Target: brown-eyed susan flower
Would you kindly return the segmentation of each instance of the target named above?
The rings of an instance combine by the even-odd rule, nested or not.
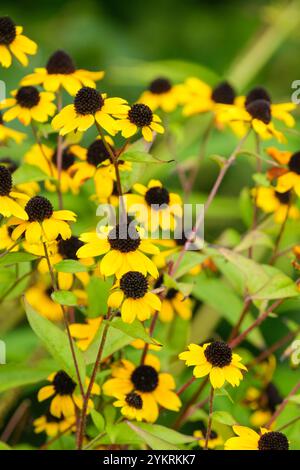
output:
[[[102,94],[93,88],[86,86],[78,91],[74,99],[74,103],[66,106],[56,115],[52,121],[52,125],[55,130],[59,130],[59,134],[64,135],[74,130],[85,131],[95,123],[113,136],[117,131],[116,122],[111,115],[121,114],[127,112],[128,106],[126,100],[116,97],[107,99],[106,94]]]
[[[255,432],[250,428],[243,426],[238,426],[233,426],[233,430],[238,437],[234,437],[230,438],[225,442],[224,447],[225,450],[258,450],[262,451],[289,450],[289,443],[287,437],[283,433],[274,431],[270,431],[264,428],[261,429],[260,433]]]
[[[32,86],[25,86],[11,92],[13,98],[6,98],[0,105],[0,109],[10,108],[3,113],[3,120],[7,122],[11,121],[17,118],[23,125],[28,126],[32,121],[35,121],[43,123],[47,121],[49,117],[53,116],[57,107],[53,102],[55,95],[50,92],[41,92],[36,88]]]
[[[13,180],[10,170],[3,165],[0,165],[0,214],[6,217],[14,216],[23,218],[24,220],[28,220],[28,215],[22,206],[18,201],[23,201],[24,204],[29,199],[27,195],[19,192],[13,191]]]
[[[140,271],[127,271],[115,285],[113,290],[108,299],[108,306],[114,308],[120,308],[122,320],[126,323],[132,323],[137,318],[141,321],[147,320],[151,315],[153,311],[160,311],[161,307],[161,301],[157,295],[149,291],[148,280]]]
[[[176,218],[182,218],[182,202],[180,196],[175,193],[169,192],[167,188],[165,188],[159,180],[155,180],[153,179],[145,186],[139,183],[134,184],[133,189],[137,194],[126,194],[126,204],[128,212],[133,212],[139,222],[140,222],[145,226],[146,230],[155,231],[160,227],[164,230],[174,230],[176,226]]]
[[[122,136],[125,138],[129,138],[131,137],[141,130],[143,136],[146,141],[151,142],[154,137],[154,133],[164,133],[164,127],[160,124],[161,120],[157,115],[153,113],[149,106],[141,103],[136,103],[129,108],[125,113],[119,113],[118,117],[121,118],[116,122],[117,129],[121,131]]]
[[[21,183],[15,185],[15,188],[18,192],[23,193],[28,196],[31,197],[35,195],[40,191],[40,187],[38,183],[34,181],[27,181],[29,182]],[[19,168],[19,164],[14,160],[9,157],[3,157],[1,158],[0,159],[0,165],[2,165],[6,167],[10,172],[12,174],[12,178],[15,171]]]
[[[151,82],[147,90],[143,92],[138,101],[148,106],[153,111],[159,108],[166,112],[170,112],[174,111],[178,104],[178,87],[172,84],[170,80],[164,77],[158,77]]]
[[[25,217],[15,217],[9,220],[9,225],[15,226],[14,230],[11,237],[16,240],[22,236],[25,232],[26,241],[31,244],[39,243],[41,241],[54,241],[59,235],[65,240],[71,237],[71,229],[69,223],[76,220],[76,216],[74,212],[67,210],[54,211],[52,204],[48,199],[42,196],[35,196],[29,200],[25,207]]]
[[[277,406],[282,403],[283,399],[280,394],[278,389],[274,383],[270,382],[261,389],[253,386],[249,387],[246,392],[245,398],[243,402],[247,407],[247,408],[253,410],[250,418],[250,422],[254,427],[258,428],[267,424],[276,410]]]
[[[152,422],[150,413],[150,420],[149,418],[149,414],[145,408],[145,404],[141,395],[141,394],[136,391],[132,391],[126,394],[120,394],[119,398],[112,404],[116,407],[120,408],[121,414],[125,417],[130,420],[143,421],[143,420]]]
[[[255,198],[256,205],[260,208],[266,213],[273,213],[274,215],[275,222],[282,223],[287,217],[291,219],[300,219],[300,211],[293,202],[293,195],[292,191],[278,192],[275,188],[271,187],[256,187],[253,191]]]
[[[28,75],[22,79],[21,84],[25,86],[30,85],[42,85],[46,91],[56,92],[61,88],[63,88],[72,96],[76,94],[81,87],[86,86],[93,88],[96,87],[95,81],[102,79],[104,75],[103,71],[92,72],[82,69],[76,69],[75,65],[69,54],[62,50],[56,50],[50,57],[45,68],[36,68],[32,74]]]
[[[187,320],[191,318],[192,314],[192,305],[191,301],[189,297],[185,297],[180,291],[175,288],[171,287],[166,290],[163,297],[161,309],[159,313],[159,317],[162,322],[170,322],[174,319],[175,315],[179,315],[182,319]],[[163,284],[163,276],[161,276],[154,285],[155,289],[161,287]]]
[[[45,432],[48,437],[54,437],[62,433],[66,434],[68,432],[74,432],[76,429],[76,416],[69,416],[65,419],[63,416],[59,418],[52,415],[49,411],[33,421],[34,431],[37,434]]]
[[[77,345],[80,349],[84,351],[88,349],[94,338],[101,324],[103,317],[102,316],[95,318],[86,318],[86,323],[72,323],[69,327],[71,335],[76,341]]]
[[[13,140],[18,144],[19,144],[25,139],[26,135],[26,134],[23,133],[12,129],[8,127],[4,124],[2,113],[0,111],[0,143],[5,145],[8,141]]]
[[[222,436],[216,431],[217,430],[211,429],[208,439],[207,448],[212,450],[223,445],[224,442]],[[193,432],[193,436],[198,439],[198,443],[201,448],[204,448],[205,446],[206,439],[207,429],[203,421],[201,421],[196,424],[199,429],[198,429]]]
[[[77,255],[79,259],[94,256],[104,255],[100,263],[100,271],[103,276],[110,276],[114,274],[119,278],[127,272],[133,270],[138,271],[144,275],[151,274],[154,278],[158,277],[158,270],[154,263],[148,258],[147,254],[156,254],[160,250],[149,241],[143,238],[143,231],[134,224],[122,222],[114,226],[103,227],[99,233],[87,233],[81,235],[80,240],[86,244],[78,250]]]
[[[28,302],[40,315],[46,318],[51,321],[56,322],[60,322],[63,318],[63,313],[61,305],[57,303],[52,300],[51,295],[53,293],[53,289],[52,285],[44,280],[45,279],[41,279],[26,290],[25,295]]]
[[[284,193],[289,190],[294,189],[297,195],[300,196],[300,151],[295,152],[295,153],[287,151],[281,151],[275,148],[269,148],[267,151],[270,156],[279,163],[284,166],[283,170],[277,181],[276,190],[279,192]]]
[[[162,345],[161,344],[157,342],[156,344],[152,343],[150,344],[145,342],[144,340],[138,338],[136,339],[130,343],[131,346],[138,350],[143,350],[145,347],[147,343],[148,345],[148,350],[159,351],[162,347]],[[149,333],[149,328],[146,328],[147,333]]]
[[[16,26],[12,19],[7,16],[3,16],[5,17],[0,17],[0,63],[3,67],[7,68],[11,66],[12,60],[12,55],[16,57],[19,62],[24,66],[28,66],[28,60],[27,55],[32,55],[36,54],[37,50],[37,46],[35,42],[31,40],[22,34],[23,30],[23,26]]]
[[[158,358],[150,354],[145,357],[144,364],[136,366],[131,362],[124,359],[112,366],[112,378],[106,381],[103,386],[103,392],[107,395],[118,398],[133,392],[139,395],[142,400],[143,418],[150,422],[155,422],[159,414],[159,405],[169,410],[178,411],[181,405],[181,401],[175,392],[175,382],[171,374],[160,372],[160,363]],[[137,406],[140,406],[140,401]]]
[[[83,402],[82,396],[78,394],[76,390],[77,386],[71,377],[64,371],[61,370],[48,376],[48,380],[51,384],[41,388],[38,393],[38,400],[43,401],[51,397],[50,411],[53,416],[60,418],[61,416],[68,417],[74,416],[76,407],[80,409],[82,408]],[[91,395],[100,395],[100,386],[95,382],[92,387]],[[93,401],[89,398],[88,405],[89,412],[94,406]],[[89,384],[89,380],[87,377],[85,382],[88,387]]]
[[[3,224],[0,228],[0,250],[5,250],[9,249],[9,251],[14,252],[18,251],[20,247],[19,246],[19,245],[14,246],[16,241],[12,240],[11,236],[13,229],[5,224]]]
[[[215,342],[205,344],[201,346],[195,344],[191,344],[188,346],[188,350],[179,354],[179,358],[185,361],[186,366],[194,366],[193,375],[198,378],[208,375],[213,388],[222,388],[226,380],[233,386],[239,386],[240,382],[243,378],[241,371],[241,369],[246,371],[247,369],[241,362],[241,357],[237,354],[233,353],[231,348],[224,341],[213,341]]]

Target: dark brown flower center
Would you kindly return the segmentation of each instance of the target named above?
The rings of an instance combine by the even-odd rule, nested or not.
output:
[[[174,288],[170,288],[167,292],[166,296],[165,298],[169,300],[171,300],[175,298],[178,292],[178,290]]]
[[[222,368],[230,364],[232,359],[232,351],[230,347],[226,343],[222,341],[214,341],[208,345],[204,352],[207,361],[211,363],[214,367],[218,367]]]
[[[300,152],[297,152],[292,155],[288,164],[288,166],[290,170],[291,171],[299,175],[300,175]]]
[[[271,105],[271,98],[268,92],[262,87],[255,87],[248,93],[246,97],[245,104],[246,107],[251,103],[254,101],[259,100],[264,100],[270,103]]]
[[[47,411],[45,414],[46,419],[47,423],[59,423],[65,418],[61,417],[59,418],[54,416],[49,412],[51,411]]]
[[[145,199],[148,205],[150,206],[154,206],[153,208],[154,210],[158,210],[161,208],[157,207],[165,204],[169,204],[170,200],[170,196],[168,191],[165,187],[156,186],[149,189],[148,189],[145,195]]]
[[[142,409],[143,405],[143,401],[141,396],[135,392],[131,392],[127,394],[125,400],[128,405],[138,410]]]
[[[289,445],[287,437],[282,433],[280,432],[271,431],[273,432],[268,432],[262,435],[259,440],[258,443],[258,449],[262,451],[288,450],[289,450]]]
[[[0,125],[3,125],[4,124],[3,119],[2,113],[0,111]]]
[[[3,157],[1,159],[0,157],[0,162],[1,166],[2,164],[8,169],[11,174],[18,168],[18,164],[13,160],[9,157]]]
[[[0,17],[0,44],[3,45],[8,45],[12,43],[16,37],[16,27],[14,23],[11,19],[10,17],[6,16],[4,17]]]
[[[222,82],[213,89],[211,99],[217,103],[228,104],[232,104],[234,103],[235,95],[236,97],[235,92],[232,86],[227,82]]]
[[[75,236],[71,236],[70,238],[65,240],[61,239],[59,240],[58,245],[58,249],[60,254],[66,259],[76,260],[78,259],[77,254],[76,254],[80,247],[82,247],[84,244],[79,238]]]
[[[101,109],[104,104],[104,100],[101,95],[98,91],[90,87],[82,87],[77,93],[74,100],[74,104],[76,112],[81,115],[85,115],[94,114]]]
[[[41,222],[46,219],[48,219],[52,216],[53,212],[53,207],[50,201],[46,198],[42,196],[35,196],[28,201],[25,207],[25,210],[28,215],[30,221],[37,221]]]
[[[70,151],[71,150],[67,148],[63,150],[62,159],[62,169],[66,171],[67,170],[75,163],[75,155]],[[57,165],[57,149],[53,152],[52,161],[55,164],[53,165]]]
[[[127,298],[137,299],[144,297],[148,290],[148,282],[145,276],[141,273],[137,271],[129,271],[122,276],[120,282],[120,287],[123,292]]]
[[[257,119],[261,121],[267,125],[271,122],[271,110],[270,103],[267,101],[263,99],[257,99],[259,100],[251,101],[246,107],[246,109],[253,119]]]
[[[62,50],[58,50],[51,55],[47,63],[46,67],[48,74],[67,74],[65,75],[71,74],[75,72],[75,66],[72,59],[66,52]]]
[[[171,82],[167,79],[163,77],[159,77],[151,82],[149,86],[149,91],[154,94],[160,94],[167,93],[172,87],[172,86]]]
[[[7,167],[1,165],[0,168],[0,196],[8,196],[12,189],[12,178],[11,173]]]
[[[280,394],[278,388],[271,381],[267,386],[265,390],[268,402],[268,407],[271,411],[273,414],[275,411],[277,406],[282,403],[283,399]]]
[[[146,393],[153,392],[157,388],[159,379],[157,371],[153,367],[149,365],[139,365],[133,372],[131,376],[131,380],[136,390]]]
[[[141,104],[134,104],[131,108],[128,113],[128,117],[131,123],[135,124],[137,127],[141,127],[148,126],[152,123],[153,114],[151,110],[147,105]]]
[[[108,233],[108,240],[112,249],[117,250],[123,253],[127,253],[132,252],[137,250],[141,242],[139,234],[135,228],[124,223],[125,224],[117,225]]]
[[[96,167],[100,164],[104,162],[105,160],[110,159],[110,156],[108,151],[105,145],[102,140],[98,139],[91,144],[90,145],[87,150],[87,162]]]
[[[17,103],[22,107],[24,107],[30,109],[38,104],[40,100],[40,96],[39,92],[36,87],[30,86],[25,86],[18,89],[16,96]]]
[[[55,390],[56,394],[63,395],[72,395],[76,387],[76,384],[67,373],[63,371],[58,371],[60,372],[57,372],[54,378],[53,383]]]
[[[278,200],[279,200],[281,204],[288,205],[290,203],[292,195],[291,191],[287,191],[283,193],[281,193],[277,191],[275,191],[275,195]]]

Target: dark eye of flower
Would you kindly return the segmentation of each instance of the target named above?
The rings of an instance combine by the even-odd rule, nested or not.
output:
[[[233,104],[234,103],[235,95],[236,97],[235,92],[232,86],[227,82],[222,82],[213,89],[211,99],[217,103],[229,104]]]
[[[270,104],[271,102],[271,98],[268,92],[262,87],[255,87],[247,94],[245,102],[245,106],[249,105],[252,102],[258,100],[264,100],[269,102]]]
[[[226,343],[222,341],[215,341],[208,345],[204,352],[207,361],[211,363],[215,367],[224,367],[230,364],[232,359],[232,351],[230,347]]]
[[[39,92],[36,87],[30,86],[26,86],[19,88],[16,95],[16,99],[18,104],[22,107],[24,107],[30,109],[38,104],[40,100],[40,96]]]
[[[12,178],[11,173],[7,167],[1,165],[0,168],[0,196],[7,196],[11,192],[12,186]]]
[[[154,94],[162,94],[168,92],[172,87],[172,86],[171,82],[167,79],[163,77],[159,77],[151,82],[149,87],[149,91]]]
[[[110,159],[110,156],[108,151],[103,142],[104,141],[97,139],[99,140],[95,140],[92,144],[91,143],[87,150],[87,160],[90,164],[95,166],[96,167],[100,164],[104,162],[105,160]]]
[[[166,297],[166,299],[171,300],[177,295],[178,291],[178,290],[174,288],[170,288],[167,292]]]
[[[0,17],[0,44],[4,45],[8,45],[12,43],[16,37],[16,27],[14,23],[10,18],[6,16],[7,17]]]
[[[124,293],[126,297],[136,299],[144,297],[147,292],[148,288],[148,283],[146,277],[141,273],[137,271],[129,271],[122,276],[120,282],[120,288]]]
[[[42,221],[51,217],[53,213],[53,207],[50,201],[46,198],[42,196],[35,196],[28,201],[25,207],[25,211],[27,212],[29,219],[29,221],[37,221],[42,222]]]
[[[47,63],[46,67],[48,74],[71,74],[75,72],[75,66],[72,59],[66,52],[62,50],[58,50],[51,55]]]
[[[4,166],[8,169],[11,174],[18,168],[18,164],[9,157],[4,157],[0,158],[0,164],[4,164]]]
[[[272,431],[264,434],[261,436],[258,442],[258,446],[259,450],[263,451],[267,450],[271,451],[278,450],[289,450],[289,445],[287,437],[283,434],[284,433]]]
[[[277,191],[275,191],[275,195],[276,197],[280,202],[282,204],[288,205],[290,203],[292,194],[291,191],[287,191],[283,193],[281,193]]]
[[[48,287],[45,291],[46,296],[50,298],[51,300],[51,296],[54,291],[53,287]]]
[[[201,431],[204,437],[207,433],[207,428],[204,422],[203,421],[199,421],[197,426]],[[213,430],[210,431],[209,439],[216,439],[218,436],[217,432]]]
[[[124,224],[120,225],[116,225],[108,234],[108,240],[110,244],[111,248],[119,251],[123,253],[128,253],[137,250],[139,246],[141,241],[138,232],[132,227],[124,223]]]
[[[62,156],[62,169],[64,170],[68,170],[75,162],[75,155],[68,149],[64,149]],[[57,164],[57,149],[53,152],[52,161],[56,166]]]
[[[57,372],[54,378],[53,383],[55,390],[56,394],[63,395],[72,395],[76,387],[76,384],[67,373],[63,371],[58,371],[60,372]]]
[[[293,172],[300,175],[300,152],[297,152],[292,155],[288,164],[289,169]]]
[[[4,124],[3,119],[2,113],[0,111],[0,125],[3,125]]]
[[[59,240],[58,245],[58,249],[60,254],[66,259],[77,260],[78,258],[76,254],[80,247],[84,244],[83,242],[79,240],[79,238],[75,236],[71,236],[70,238],[65,240],[61,239]]]
[[[146,365],[141,365],[136,368],[133,372],[131,376],[131,380],[134,385],[135,389],[141,392],[152,392],[157,388],[159,379],[158,378],[158,374],[156,370],[152,366]]]
[[[148,189],[145,195],[145,199],[148,205],[150,206],[154,205],[155,206],[160,206],[164,204],[169,204],[170,200],[170,196],[168,191],[165,187],[156,186],[149,189]],[[159,207],[153,207],[154,210],[159,210]]]
[[[104,103],[104,100],[101,95],[98,91],[92,88],[88,87],[82,87],[77,93],[74,100],[74,104],[76,112],[81,115],[85,115],[94,114],[101,109]]]
[[[280,394],[278,389],[271,381],[267,386],[265,390],[268,402],[268,407],[272,412],[273,414],[275,411],[277,406],[282,403],[283,399]]]
[[[142,409],[143,405],[143,401],[140,395],[134,392],[129,392],[131,393],[127,394],[125,400],[128,405],[134,408],[139,410]]]
[[[156,289],[160,288],[163,284],[164,278],[165,277],[161,274],[156,281],[154,285],[155,290]]]
[[[134,104],[131,108],[128,113],[128,117],[131,123],[135,124],[137,127],[141,127],[148,126],[152,123],[153,114],[151,110],[147,105],[141,104]]]
[[[246,109],[253,119],[257,119],[265,123],[265,124],[269,124],[271,121],[271,109],[270,104],[268,101],[261,99],[250,102],[246,107]]]
[[[49,412],[51,411],[47,411],[45,414],[46,419],[47,423],[59,423],[61,422],[63,418],[58,418],[54,416]]]

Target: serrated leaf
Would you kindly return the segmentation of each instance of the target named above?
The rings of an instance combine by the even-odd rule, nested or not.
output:
[[[61,290],[56,290],[58,291],[54,291],[51,295],[52,300],[62,305],[69,306],[76,306],[77,304],[77,299],[74,293],[73,293],[69,291]]]
[[[69,273],[73,273],[86,272],[88,271],[87,267],[83,265],[83,264],[76,260],[63,260],[58,263],[54,265],[56,271],[60,272]]]

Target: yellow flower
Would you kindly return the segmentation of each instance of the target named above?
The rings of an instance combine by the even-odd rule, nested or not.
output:
[[[22,183],[15,185],[16,190],[19,192],[23,193],[28,196],[31,197],[35,195],[40,191],[40,187],[38,183],[34,181],[30,182]],[[9,170],[13,177],[14,172],[19,168],[19,165],[15,161],[8,157],[3,157],[1,158],[0,159],[0,164],[2,164]]]
[[[3,119],[2,113],[0,111],[0,143],[2,143],[6,144],[8,141],[13,140],[18,144],[19,144],[25,139],[26,135],[26,134],[23,133],[9,128],[4,124]]]
[[[166,77],[160,77],[153,80],[149,85],[148,90],[144,91],[138,101],[138,102],[146,105],[153,111],[159,108],[166,112],[170,112],[174,111],[178,104],[178,86],[174,86]]]
[[[161,302],[158,296],[153,293],[148,291],[148,282],[146,277],[139,271],[129,271],[124,274],[114,287],[114,291],[110,295],[108,299],[108,307],[117,308],[121,307],[121,314],[122,320],[126,323],[132,323],[137,317],[141,322],[149,319],[153,311],[160,311],[161,307]]]
[[[19,245],[16,245],[12,250],[11,248],[15,243],[15,242],[11,237],[12,232],[12,228],[5,224],[1,226],[0,227],[0,250],[5,250],[9,249],[10,252],[15,252],[19,250]]]
[[[26,298],[29,304],[42,316],[53,322],[60,322],[63,318],[63,314],[62,307],[51,299],[51,295],[53,292],[52,286],[48,283],[41,279],[35,284],[27,289],[25,293]]]
[[[104,75],[103,71],[92,72],[82,69],[76,69],[75,65],[71,57],[64,50],[56,50],[50,57],[45,68],[36,68],[33,73],[23,78],[21,84],[25,86],[30,85],[42,85],[46,91],[56,92],[61,88],[63,88],[72,96],[76,94],[81,87],[86,86],[93,88],[96,87],[95,81],[102,79]]]
[[[0,63],[3,67],[7,68],[11,66],[12,60],[12,55],[14,55],[20,63],[24,66],[28,66],[28,60],[27,55],[34,55],[37,51],[37,44],[22,34],[23,30],[23,26],[16,26],[10,17],[6,16],[4,17],[0,17]]]
[[[160,373],[160,363],[157,357],[151,355],[147,355],[144,364],[136,366],[130,361],[123,359],[112,367],[112,378],[105,382],[103,386],[103,392],[107,395],[118,398],[122,395],[126,395],[132,392],[136,392],[142,400],[143,417],[146,421],[153,422],[157,420],[159,413],[159,405],[169,410],[176,411],[180,409],[181,403],[180,399],[174,391],[176,386],[173,378],[169,373]]]
[[[208,442],[207,448],[212,450],[219,446],[223,445],[223,439],[215,430],[211,430],[209,437]],[[198,426],[202,429],[196,430],[194,431],[193,435],[198,439],[199,439],[198,443],[201,448],[204,448],[205,446],[206,437],[207,429],[203,422],[201,421],[200,421]]]
[[[134,184],[133,189],[139,194],[126,194],[126,204],[128,212],[133,212],[139,222],[140,222],[144,225],[146,230],[151,232],[156,231],[160,226],[164,231],[169,229],[174,230],[176,227],[176,218],[182,218],[182,202],[180,196],[174,193],[170,193],[162,184],[159,180],[150,180],[147,187],[139,183]]]
[[[83,401],[82,396],[77,393],[76,390],[77,385],[67,373],[62,370],[52,374],[48,377],[48,381],[52,384],[41,388],[38,393],[38,400],[43,401],[53,396],[50,406],[50,411],[53,416],[60,418],[61,416],[68,417],[74,416],[76,407],[82,410]],[[100,395],[100,388],[98,384],[94,383],[90,394],[95,395]],[[88,405],[88,412],[94,407],[93,401],[89,398]],[[85,385],[89,386],[89,379],[86,377]]]
[[[22,236],[25,232],[26,241],[30,244],[35,244],[41,241],[53,241],[60,235],[64,241],[65,240],[71,237],[71,229],[67,221],[76,221],[76,216],[74,212],[67,210],[54,211],[52,205],[48,199],[42,196],[35,196],[26,203],[25,212],[26,217],[17,217],[10,219],[9,224],[16,226],[12,234],[12,238],[16,240]]]
[[[287,166],[282,173],[278,178],[276,189],[279,193],[284,193],[292,189],[294,189],[297,195],[300,197],[300,152],[281,151],[275,148],[269,148],[267,151],[269,155],[282,165],[286,165]]]
[[[183,320],[189,320],[192,315],[192,306],[190,298],[184,296],[181,292],[174,288],[170,288],[165,291],[163,296],[161,309],[159,313],[159,317],[162,322],[170,322],[174,320],[174,317],[177,313]],[[160,276],[154,286],[155,290],[163,285],[163,276]]]
[[[224,445],[224,450],[257,450],[264,451],[285,450],[289,450],[289,444],[288,440],[284,434],[280,432],[272,431],[262,428],[260,434],[247,427],[234,425],[233,430],[238,437],[233,437],[227,440]]]
[[[149,418],[149,414],[146,409],[145,404],[141,395],[141,394],[135,391],[132,391],[126,394],[120,394],[117,401],[114,402],[113,405],[121,408],[121,414],[130,420],[143,421],[143,420],[152,422]]]
[[[11,92],[13,98],[6,98],[0,105],[0,109],[10,108],[3,115],[3,120],[8,122],[18,118],[23,125],[28,126],[32,120],[43,123],[48,121],[49,116],[53,116],[57,107],[53,102],[55,95],[49,92],[39,92],[38,89],[32,86],[25,86]]]
[[[259,188],[254,188],[253,193],[255,200],[257,206],[267,213],[273,213],[274,215],[275,222],[281,223],[285,220],[287,216],[292,219],[296,219],[300,218],[300,212],[298,208],[292,203],[292,198],[293,196],[291,191],[282,192],[278,192],[275,188],[269,187],[257,187]]]
[[[62,417],[58,418],[54,416],[49,412],[48,412],[33,421],[34,428],[34,432],[37,434],[44,432],[50,437],[54,437],[62,433],[66,434],[68,432],[74,432],[76,429],[76,416],[70,416],[66,418]]]
[[[179,354],[179,358],[185,361],[186,366],[196,366],[193,371],[193,375],[197,378],[203,377],[209,374],[210,381],[214,389],[223,387],[225,381],[229,382],[233,387],[238,386],[243,378],[243,376],[240,369],[247,371],[247,368],[240,362],[242,357],[232,352],[231,348],[223,341],[213,341],[215,342],[205,344],[201,346],[195,344],[191,344],[188,346],[188,350]]]
[[[119,278],[128,271],[133,270],[139,271],[144,275],[151,274],[154,278],[158,277],[158,271],[154,263],[145,254],[156,254],[159,250],[148,240],[142,240],[143,232],[134,224],[127,224],[122,222],[114,227],[111,226],[103,227],[101,233],[86,233],[81,235],[80,240],[86,243],[76,252],[79,259],[94,256],[105,255],[100,262],[100,271],[103,276],[110,276],[114,274]]]
[[[87,86],[80,89],[77,93],[74,99],[74,104],[67,105],[56,115],[52,121],[52,125],[55,130],[59,130],[61,135],[64,135],[74,130],[85,131],[95,123],[113,136],[117,131],[116,122],[111,115],[121,114],[127,111],[128,108],[126,100],[119,98],[107,98],[105,94],[101,94],[93,88]]]
[[[129,108],[126,112],[117,114],[120,119],[116,124],[117,129],[121,131],[122,136],[125,138],[130,138],[140,130],[144,138],[147,142],[152,142],[154,135],[153,133],[164,133],[164,129],[160,123],[161,119],[157,115],[153,113],[149,106],[141,103],[136,103]]]
[[[148,344],[148,350],[158,351],[161,350],[162,346],[162,345],[158,343],[156,344],[150,344],[141,339],[136,339],[130,343],[131,346],[138,350],[142,350],[144,349],[146,344]],[[146,328],[147,333],[149,333],[149,328]]]
[[[87,318],[85,323],[74,323],[69,326],[70,331],[71,335],[76,341],[77,345],[80,349],[84,351],[88,349],[94,338],[101,324],[103,317],[99,316],[101,317],[95,318]]]
[[[14,216],[23,218],[26,220],[29,218],[26,212],[20,204],[15,200],[25,201],[25,203],[29,199],[27,195],[19,192],[13,191],[13,181],[10,170],[1,164],[0,167],[0,214],[6,217]]]

